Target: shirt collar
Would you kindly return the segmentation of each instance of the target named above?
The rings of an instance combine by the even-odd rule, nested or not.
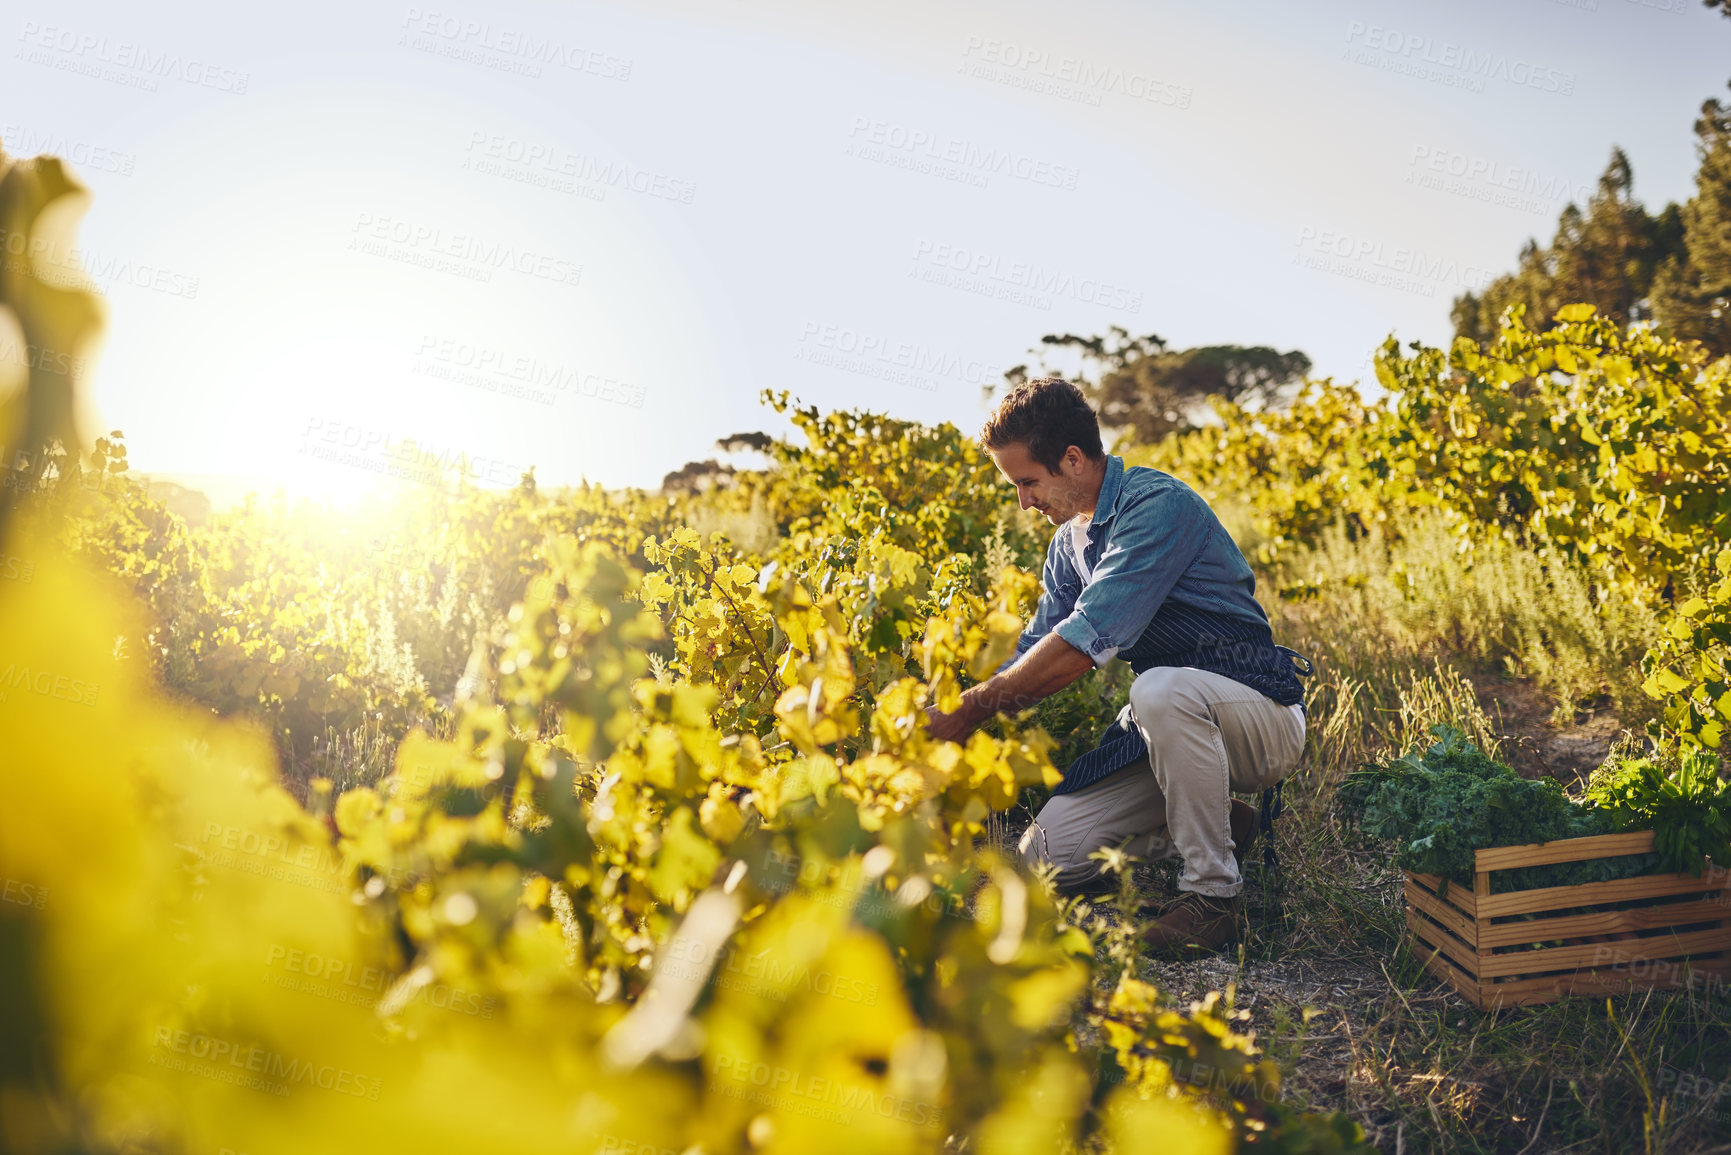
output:
[[[1105,474],[1092,519],[1091,525],[1103,524],[1114,515],[1122,492],[1125,469],[1123,458],[1114,454],[1107,454]]]

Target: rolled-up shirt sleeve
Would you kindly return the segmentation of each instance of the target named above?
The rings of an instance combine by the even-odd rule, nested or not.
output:
[[[1080,576],[1059,542],[1064,535],[1060,532],[1052,538],[1042,570],[1042,591],[1033,617],[1018,639],[1015,653],[994,671],[994,675],[1007,669],[1072,612],[1081,588]]]
[[[1135,642],[1153,619],[1173,587],[1206,545],[1213,525],[1198,497],[1186,491],[1169,489],[1126,500],[1114,516],[1099,563],[1067,614],[1051,629],[1101,667],[1113,659],[1121,649]]]

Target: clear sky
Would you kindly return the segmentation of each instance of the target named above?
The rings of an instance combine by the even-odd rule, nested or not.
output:
[[[1731,23],[1690,0],[1308,0],[1304,3],[703,0],[620,3],[301,3],[291,6],[11,0],[0,80],[0,139],[14,156],[66,155],[96,195],[81,228],[84,263],[108,295],[112,319],[92,385],[101,427],[125,430],[133,467],[335,495],[366,489],[390,466],[465,453],[482,483],[510,482],[530,464],[543,481],[649,485],[735,431],[787,428],[757,395],[781,388],[823,408],[865,408],[975,429],[985,414],[981,391],[1049,332],[1153,331],[1177,346],[1235,342],[1304,349],[1321,375],[1368,379],[1368,354],[1385,336],[1446,342],[1451,298],[1511,266],[1526,237],[1549,241],[1561,206],[1590,192],[1615,143],[1632,157],[1638,195],[1654,208],[1691,191],[1695,111],[1731,78]]]

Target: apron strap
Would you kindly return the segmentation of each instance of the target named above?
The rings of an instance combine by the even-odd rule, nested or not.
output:
[[[1315,671],[1314,664],[1305,656],[1285,646],[1275,645],[1276,651],[1286,656],[1297,663],[1297,674],[1301,677],[1311,676]]]
[[[1263,839],[1263,862],[1265,869],[1271,872],[1276,871],[1279,865],[1278,857],[1273,844],[1273,822],[1284,810],[1282,794],[1284,780],[1273,787],[1263,790],[1260,811],[1260,826]]]
[[[1284,779],[1279,784],[1263,790],[1260,811],[1260,829],[1263,840],[1263,863],[1266,870],[1273,872],[1279,869],[1279,861],[1273,842],[1273,823],[1284,811],[1283,791]],[[1296,664],[1296,673],[1301,678],[1309,677],[1315,673],[1314,664],[1305,656],[1287,647],[1276,645],[1275,649]],[[1306,711],[1302,699],[1299,704],[1301,711]]]

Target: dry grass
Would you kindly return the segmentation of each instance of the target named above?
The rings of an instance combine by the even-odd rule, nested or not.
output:
[[[1385,848],[1363,844],[1339,824],[1326,797],[1300,797],[1276,828],[1282,869],[1272,878],[1252,866],[1247,906],[1252,928],[1238,957],[1197,964],[1149,964],[1149,969],[1174,997],[1185,999],[1233,980],[1263,1047],[1283,1064],[1287,1093],[1309,1107],[1349,1110],[1385,1152],[1702,1152],[1731,1141],[1731,990],[1722,984],[1612,999],[1579,998],[1493,1013],[1481,1012],[1435,981],[1401,945],[1400,879]]]
[[[1448,721],[1527,772],[1572,777],[1600,758],[1620,724],[1634,727],[1653,711],[1638,689],[1638,660],[1656,634],[1654,614],[1612,592],[1594,590],[1581,572],[1504,541],[1464,553],[1440,524],[1414,519],[1397,542],[1376,536],[1353,542],[1338,532],[1261,578],[1268,603],[1278,640],[1312,657],[1318,669],[1306,688],[1310,730],[1306,760],[1288,782],[1276,840],[1282,868],[1266,876],[1253,852],[1245,892],[1249,930],[1237,953],[1184,964],[1144,960],[1143,972],[1179,1003],[1231,984],[1264,1049],[1282,1064],[1288,1095],[1311,1108],[1347,1110],[1389,1152],[1731,1152],[1731,988],[1724,984],[1608,1000],[1583,998],[1487,1015],[1429,976],[1402,945],[1401,879],[1387,846],[1370,844],[1342,825],[1332,807],[1334,788],[1353,766],[1427,741],[1431,724]],[[1138,867],[1143,889],[1170,887],[1170,864]]]
[[[1557,721],[1567,723],[1581,708],[1603,707],[1632,722],[1650,715],[1651,704],[1640,691],[1639,659],[1660,635],[1655,611],[1617,588],[1597,588],[1590,570],[1547,555],[1547,549],[1494,538],[1467,549],[1438,515],[1408,514],[1396,525],[1353,540],[1339,527],[1323,536],[1314,548],[1292,550],[1261,585],[1279,638],[1313,657],[1345,693],[1361,683],[1391,691],[1413,667],[1432,668],[1437,660],[1526,682],[1549,697]]]

